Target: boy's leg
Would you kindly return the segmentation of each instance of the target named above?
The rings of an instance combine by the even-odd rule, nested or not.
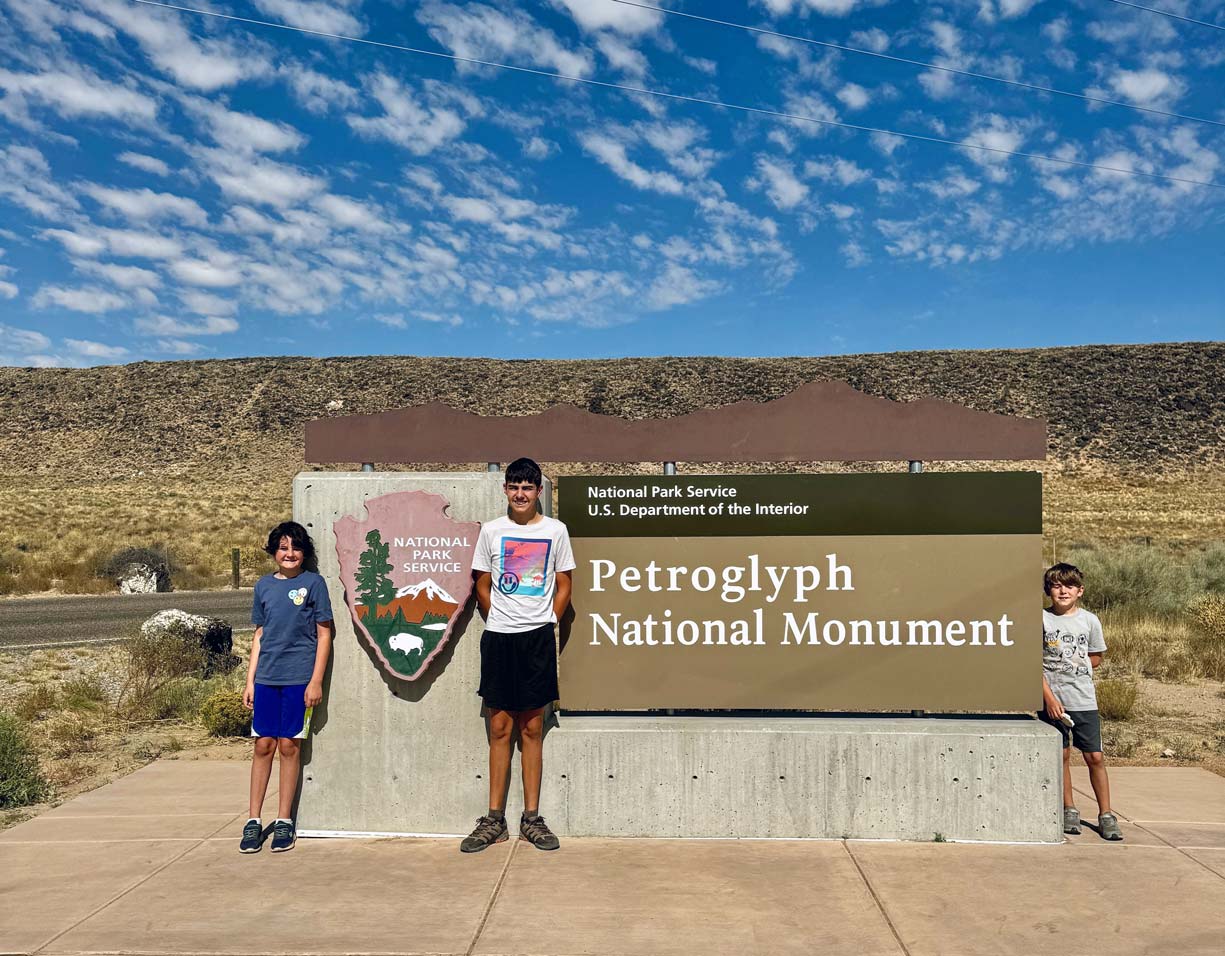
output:
[[[278,819],[291,819],[292,810],[299,778],[300,763],[301,739],[280,738],[278,744],[280,754],[279,771]]]
[[[277,749],[277,740],[273,737],[259,737],[255,739],[251,772],[249,806],[249,817],[256,819],[260,818],[272,767],[273,759]]]
[[[542,771],[543,715],[544,707],[518,712],[514,717],[520,733],[521,757],[525,813],[532,815],[538,813]]]
[[[1099,816],[1103,814],[1112,813],[1108,778],[1104,760],[1104,753],[1100,752],[1084,752],[1083,756],[1088,769],[1091,786],[1099,807]]]
[[[504,811],[512,754],[512,736],[515,724],[515,718],[510,712],[503,710],[491,710],[489,718],[489,809]]]
[[[1071,758],[1072,750],[1070,746],[1065,746],[1063,753],[1063,804],[1065,808],[1075,808],[1075,803],[1071,772]]]

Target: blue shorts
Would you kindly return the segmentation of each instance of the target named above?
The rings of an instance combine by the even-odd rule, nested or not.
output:
[[[306,683],[280,686],[255,683],[251,736],[258,737],[305,739],[308,735],[310,710],[305,704]]]

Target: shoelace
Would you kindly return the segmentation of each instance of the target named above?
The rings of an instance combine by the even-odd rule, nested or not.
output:
[[[255,838],[262,834],[262,828],[260,824],[252,822],[247,824],[244,828],[243,834],[244,838]]]
[[[501,822],[491,817],[486,816],[477,819],[476,826],[473,836],[487,838],[491,838],[495,837],[500,833],[501,827]]]
[[[533,839],[544,836],[551,835],[551,832],[545,823],[543,816],[538,816],[531,820],[525,819],[523,828],[526,834]]]
[[[274,836],[289,836],[292,832],[292,824],[283,822],[274,823]]]

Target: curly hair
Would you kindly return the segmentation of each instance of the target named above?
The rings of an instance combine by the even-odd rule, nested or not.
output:
[[[295,521],[287,521],[279,524],[270,531],[264,549],[267,554],[274,557],[282,538],[289,538],[294,546],[303,552],[303,567],[308,570],[317,571],[317,558],[314,544],[305,527]]]

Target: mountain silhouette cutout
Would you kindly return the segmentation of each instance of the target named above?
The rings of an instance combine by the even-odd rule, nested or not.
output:
[[[421,623],[429,613],[447,619],[452,615],[458,603],[446,590],[429,579],[396,590],[396,598],[386,604],[377,606],[377,617],[381,618],[395,614],[397,610],[401,611],[405,620],[410,623]],[[364,620],[369,613],[369,608],[364,605],[358,605],[358,617]]]

